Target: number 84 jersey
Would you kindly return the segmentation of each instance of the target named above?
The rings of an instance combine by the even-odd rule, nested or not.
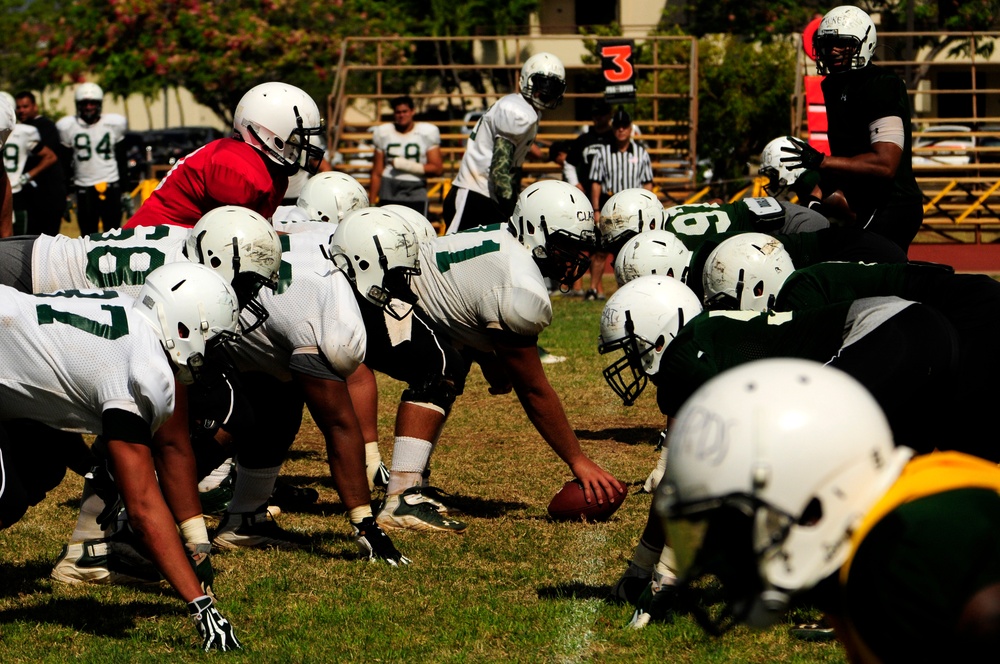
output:
[[[28,295],[0,285],[0,319],[5,323],[0,339],[0,420],[29,418],[66,431],[102,433],[102,413],[109,409],[123,410],[137,415],[150,424],[150,432],[154,431],[172,414],[174,406],[174,380],[170,364],[152,327],[133,310],[133,299],[112,291],[71,291],[42,295]]]
[[[137,295],[149,272],[167,263],[188,260],[182,251],[191,229],[175,226],[162,225],[158,226],[142,226],[127,230],[115,229],[104,233],[72,238],[62,235],[55,236],[41,235],[36,239],[32,248],[32,271],[33,293],[47,293],[65,289],[81,289],[104,288],[115,289],[133,297]]]
[[[80,187],[89,187],[101,182],[114,183],[119,181],[119,174],[115,151],[116,145],[123,140],[127,129],[127,121],[124,116],[105,112],[94,124],[88,124],[75,116],[68,116],[60,119],[56,124],[61,144],[73,151],[73,177],[74,185]]]

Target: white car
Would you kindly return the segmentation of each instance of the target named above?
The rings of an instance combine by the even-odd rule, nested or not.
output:
[[[913,144],[913,155],[912,164],[914,168],[930,168],[946,165],[967,165],[973,161],[973,151],[976,146],[976,137],[972,135],[970,127],[962,125],[938,125],[925,128],[921,134],[914,137]]]

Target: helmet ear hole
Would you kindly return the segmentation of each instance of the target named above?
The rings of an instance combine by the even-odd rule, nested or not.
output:
[[[814,497],[808,504],[797,521],[798,525],[807,527],[815,524],[822,520],[823,516],[823,510],[821,501]]]
[[[177,332],[178,330],[178,337],[183,339],[190,338],[190,330],[183,322],[179,322]]]

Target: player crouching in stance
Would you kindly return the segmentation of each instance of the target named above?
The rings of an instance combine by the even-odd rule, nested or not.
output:
[[[192,383],[210,347],[237,336],[238,300],[231,286],[209,268],[191,263],[175,263],[152,272],[135,300],[112,291],[64,291],[49,295],[28,295],[0,286],[0,309],[8,323],[0,345],[0,351],[7,359],[0,370],[0,420],[29,419],[63,430],[99,434],[111,478],[129,515],[130,524],[156,567],[189,606],[207,650],[240,648],[230,624],[216,611],[198,576],[210,584],[211,566],[206,548],[207,538],[197,495],[193,455],[187,433],[187,396],[175,387],[175,381]],[[0,527],[9,527],[61,480],[66,462],[41,439],[30,444],[5,437],[1,442]],[[178,523],[187,543],[187,552],[178,533]]]
[[[861,384],[840,371],[804,360],[776,359],[755,362],[728,371],[706,383],[683,406],[669,435],[670,456],[655,502],[676,553],[682,596],[707,574],[721,581],[724,607],[713,615],[709,608],[691,601],[691,611],[706,630],[717,635],[739,622],[760,628],[774,623],[790,606],[802,602],[825,610],[851,661],[992,661],[1000,635],[1000,572],[995,553],[1000,542],[1000,472],[994,464],[956,452],[940,452],[914,457],[911,448],[893,446],[892,430],[878,405]]]

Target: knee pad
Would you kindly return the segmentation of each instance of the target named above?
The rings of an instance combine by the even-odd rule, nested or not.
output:
[[[428,404],[441,410],[443,414],[447,416],[455,400],[462,390],[451,381],[437,375],[433,379],[417,385],[412,384],[402,392],[401,401]]]

